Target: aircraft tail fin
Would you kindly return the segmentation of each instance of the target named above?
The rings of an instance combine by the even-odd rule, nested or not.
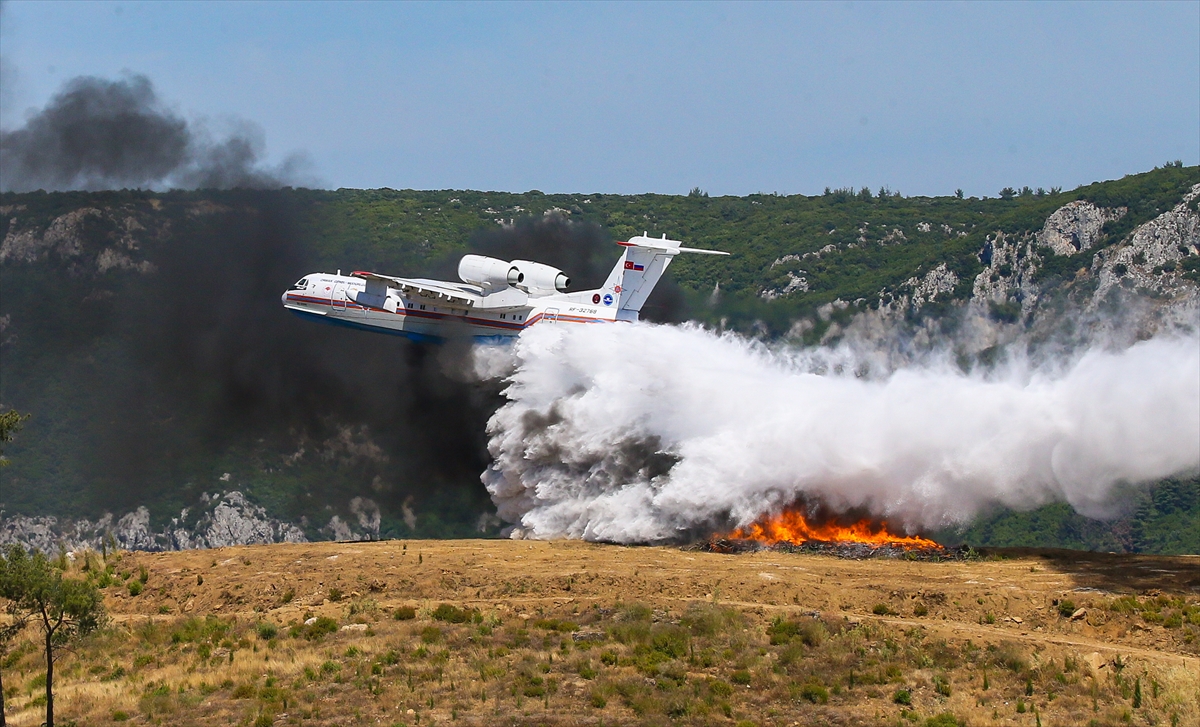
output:
[[[729,255],[727,252],[684,247],[680,242],[667,239],[664,235],[661,239],[651,238],[644,235],[631,238],[628,242],[619,242],[625,249],[601,290],[602,294],[611,295],[616,299],[617,310],[629,314],[634,319],[674,257],[680,253],[693,253],[713,255]]]

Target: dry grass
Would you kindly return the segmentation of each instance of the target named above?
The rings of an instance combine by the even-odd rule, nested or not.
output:
[[[1200,724],[1199,598],[1188,589],[1139,595],[1099,590],[1042,558],[966,563],[846,562],[819,556],[766,554],[721,556],[654,548],[617,548],[571,543],[475,542],[448,543],[309,544],[170,554],[126,554],[110,561],[112,625],[65,658],[59,673],[58,714],[81,725],[349,725],[508,724],[921,725],[946,714],[975,726],[1012,725]],[[39,724],[39,653],[30,647],[12,656],[4,671],[14,725]],[[1189,584],[1197,559],[1161,559],[1176,583]],[[1074,620],[1058,611],[1068,597],[1088,612]],[[127,582],[140,580],[146,574],[143,593],[130,597]],[[888,604],[887,616],[872,613],[880,602]]]

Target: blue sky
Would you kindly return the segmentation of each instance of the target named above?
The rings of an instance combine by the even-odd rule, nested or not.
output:
[[[321,186],[566,192],[683,193],[697,185],[715,195],[766,192],[816,194],[828,186],[887,186],[907,194],[995,195],[1002,186],[1073,186],[1149,169],[1172,159],[1200,164],[1200,3],[657,3],[265,3],[10,2],[0,14],[0,126],[13,129],[75,75],[146,74],[176,111],[218,129],[232,119],[251,120],[263,129],[271,159],[302,151]]]

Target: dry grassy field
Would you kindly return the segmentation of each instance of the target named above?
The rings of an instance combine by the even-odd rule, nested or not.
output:
[[[61,721],[85,725],[621,725],[625,724],[802,725],[1200,725],[1200,557],[1121,556],[1059,552],[998,551],[967,561],[854,560],[774,552],[727,555],[670,548],[525,541],[394,541],[369,543],[322,543],[75,558],[76,575],[104,581],[110,624],[61,661],[56,702]],[[3,664],[11,725],[40,725],[42,670],[36,645],[19,646]]]

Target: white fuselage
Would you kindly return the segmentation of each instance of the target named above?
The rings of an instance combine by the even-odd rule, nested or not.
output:
[[[336,324],[423,339],[435,340],[463,336],[478,338],[510,337],[533,325],[543,322],[580,324],[617,321],[619,315],[612,295],[605,306],[602,293],[598,304],[590,303],[595,294],[589,291],[585,299],[583,293],[564,293],[532,298],[519,291],[505,299],[487,300],[498,296],[481,296],[477,288],[466,284],[414,279],[412,292],[390,287],[385,296],[366,296],[367,281],[357,277],[324,273],[312,273],[283,294],[282,303],[290,310],[302,316]],[[625,315],[620,318],[636,321],[636,316]]]

